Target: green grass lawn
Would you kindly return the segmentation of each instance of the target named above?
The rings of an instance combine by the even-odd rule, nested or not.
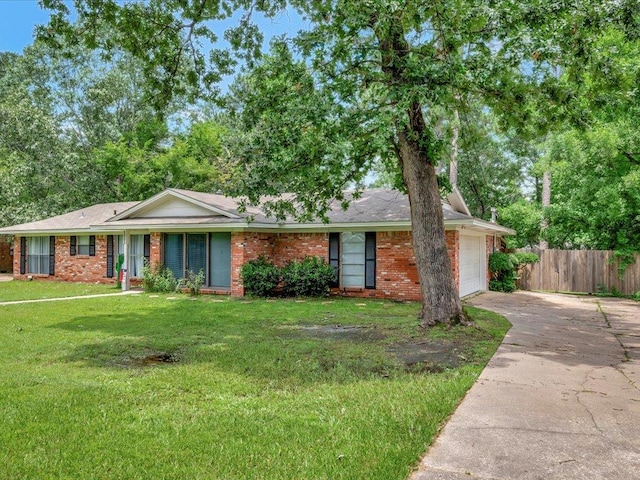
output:
[[[112,285],[77,283],[45,281],[31,281],[14,280],[7,282],[0,282],[0,302],[57,298],[97,294],[112,293],[116,293],[120,291]]]
[[[416,328],[418,305],[343,299],[296,301],[241,300],[143,294],[61,302],[0,306],[0,466],[0,479],[107,479],[405,479],[444,422],[458,404],[500,342],[509,325],[502,317],[470,308],[476,326],[450,329],[438,328],[428,334]],[[432,358],[419,360],[419,352],[438,345],[445,348]]]

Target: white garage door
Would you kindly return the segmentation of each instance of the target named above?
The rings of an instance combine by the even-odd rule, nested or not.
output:
[[[460,235],[460,253],[459,257],[460,261],[459,271],[460,275],[460,296],[462,297],[478,291],[482,291],[486,289],[485,271],[486,267],[485,252],[485,240],[484,236],[479,237],[471,236],[464,236]]]

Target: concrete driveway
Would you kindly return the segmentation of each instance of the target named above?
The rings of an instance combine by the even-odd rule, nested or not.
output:
[[[518,292],[510,295],[488,292],[472,299],[467,303],[503,314],[513,325],[503,343],[422,461],[418,470],[409,478],[413,480],[534,479],[640,479],[640,303],[619,299]]]

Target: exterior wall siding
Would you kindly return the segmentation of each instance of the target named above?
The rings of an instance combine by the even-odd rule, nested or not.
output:
[[[354,297],[407,300],[421,300],[421,292],[413,249],[411,232],[403,231],[376,233],[376,289],[352,288],[336,288],[331,291],[335,294]],[[289,261],[307,256],[318,256],[328,261],[329,233],[275,233],[231,232],[231,283],[230,294],[234,296],[244,295],[240,273],[243,264],[264,255],[280,267]],[[116,279],[106,278],[106,235],[96,235],[96,255],[92,257],[82,255],[70,256],[69,250],[70,236],[56,236],[56,276],[36,275],[37,278],[90,283],[115,283]],[[454,230],[446,231],[446,243],[456,283],[459,287],[459,232]],[[162,262],[162,233],[155,232],[150,235],[150,263],[154,265]],[[20,237],[15,236],[14,241],[13,272],[15,278],[27,279],[28,275],[20,275]],[[486,236],[487,253],[493,250],[493,236]]]

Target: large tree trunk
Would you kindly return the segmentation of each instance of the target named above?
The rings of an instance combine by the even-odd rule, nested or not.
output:
[[[405,185],[408,191],[410,201],[414,251],[421,289],[422,299],[421,322],[423,326],[431,326],[437,323],[454,324],[464,320],[464,315],[446,246],[442,206],[435,168],[438,159],[430,158],[427,148],[435,142],[434,134],[427,128],[420,103],[416,98],[408,109],[406,121],[398,121],[396,125],[398,149]],[[395,21],[378,23],[376,12],[371,17],[371,25],[378,37],[381,56],[381,67],[388,79],[390,87],[407,82],[405,69],[407,55],[410,50],[404,36],[401,14]]]
[[[423,301],[421,314],[422,326],[431,326],[437,323],[456,324],[464,319],[464,314],[453,274],[451,263],[447,250],[441,199],[434,165],[417,139],[428,138],[420,104],[416,102],[408,113],[409,117],[408,126],[398,131],[398,142],[403,171],[404,180],[410,200],[414,250]]]

